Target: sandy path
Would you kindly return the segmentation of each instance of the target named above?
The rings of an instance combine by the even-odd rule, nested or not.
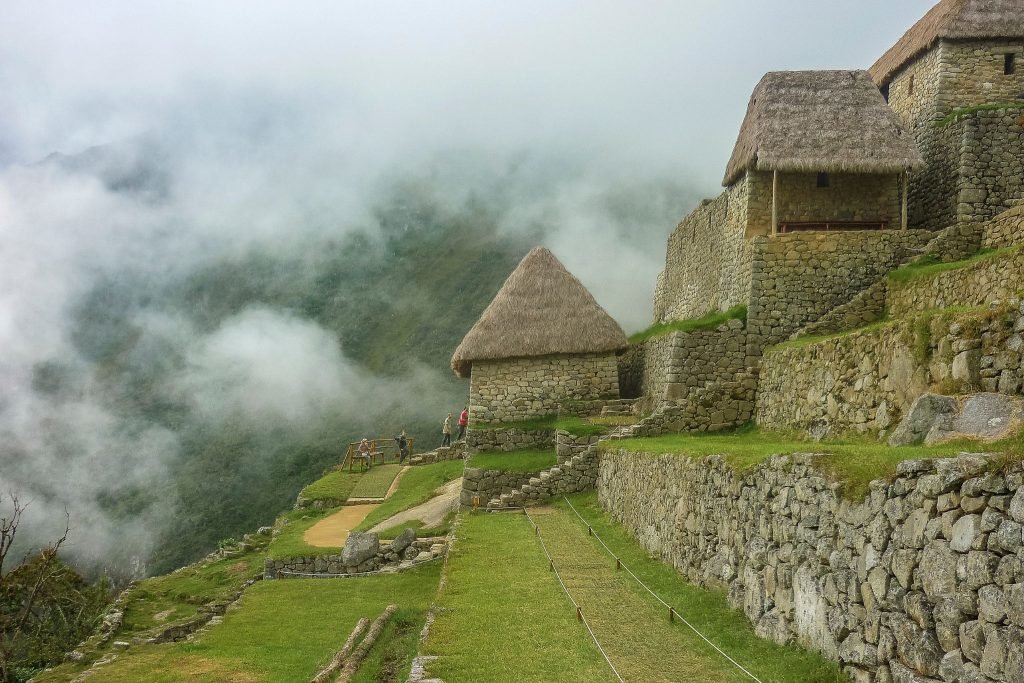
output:
[[[444,484],[436,490],[437,495],[424,503],[399,513],[387,519],[370,529],[371,532],[378,532],[412,520],[420,520],[426,528],[434,527],[441,523],[450,512],[458,508],[460,493],[462,486],[462,477]]]
[[[317,547],[343,547],[350,531],[363,521],[368,514],[378,506],[378,504],[348,505],[336,513],[320,521],[305,531],[303,538],[306,544]]]

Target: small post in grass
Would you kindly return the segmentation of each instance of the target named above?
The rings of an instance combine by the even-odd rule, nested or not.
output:
[[[583,621],[583,617],[581,607],[577,606],[576,608],[576,612],[577,620],[581,622]]]
[[[621,569],[621,560],[618,558],[616,558],[616,571],[622,570]]]
[[[589,524],[588,526],[588,535],[593,535],[593,530],[591,526]]]
[[[674,623],[675,619],[675,613],[673,608],[669,606],[669,619],[670,623]]]

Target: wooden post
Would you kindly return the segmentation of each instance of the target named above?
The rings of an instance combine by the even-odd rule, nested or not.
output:
[[[908,226],[908,196],[909,172],[905,170],[902,175],[902,194],[901,217],[901,229],[906,230]]]
[[[778,170],[773,170],[772,197],[772,205],[771,203],[772,213],[771,236],[776,237],[778,230],[777,192],[778,186]]]

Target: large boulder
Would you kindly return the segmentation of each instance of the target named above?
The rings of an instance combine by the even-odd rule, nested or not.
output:
[[[391,551],[397,553],[401,553],[413,543],[417,537],[416,530],[412,527],[406,529],[393,540],[391,544]]]
[[[925,393],[915,399],[906,415],[891,435],[888,442],[890,446],[903,446],[922,442],[931,430],[938,422],[947,420],[957,409],[957,402],[955,398],[935,394]]]
[[[994,393],[980,393],[962,397],[952,397],[925,393],[916,399],[905,417],[894,431],[889,440],[890,446],[897,446],[921,443],[933,445],[966,439],[974,439],[984,441],[995,441],[1013,436],[1019,432],[1024,418],[1024,400],[1018,397]]]
[[[350,532],[342,552],[342,564],[347,567],[356,567],[375,557],[379,549],[379,536],[373,533]]]

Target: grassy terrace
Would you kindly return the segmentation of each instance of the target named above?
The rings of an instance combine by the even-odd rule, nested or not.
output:
[[[261,582],[247,590],[238,610],[228,611],[223,623],[191,641],[165,645],[136,645],[97,673],[94,679],[114,683],[142,681],[174,683],[181,681],[296,682],[309,680],[340,646],[360,617],[374,618],[391,602],[401,608],[353,680],[365,683],[406,679],[426,612],[436,590],[440,568],[436,563],[398,574],[335,581],[293,580]]]
[[[410,468],[402,477],[395,492],[368,515],[364,521],[356,527],[356,531],[364,531],[385,520],[397,513],[425,502],[434,496],[437,489],[446,483],[462,476],[464,465],[463,460],[453,460]],[[416,527],[415,523],[405,523],[400,528],[411,526]],[[388,533],[382,535],[388,538]]]
[[[396,464],[384,464],[375,466],[364,473],[351,492],[349,498],[384,498],[402,467]]]
[[[611,521],[600,509],[595,492],[570,497],[572,504],[607,545],[635,574],[711,640],[764,681],[834,683],[848,680],[835,664],[814,653],[799,647],[785,647],[757,637],[743,613],[728,607],[725,592],[703,590],[687,583],[670,567],[653,558],[620,526]],[[586,535],[584,526],[563,501],[556,504],[568,523],[576,527],[577,540],[592,547],[593,563],[606,565],[612,581],[622,583],[611,600],[623,605],[622,618],[629,616],[624,607],[632,604],[634,617],[636,601],[646,602],[656,614],[656,622],[641,626],[634,632],[642,634],[636,649],[651,645],[647,638],[660,638],[667,659],[661,662],[644,659],[630,662],[627,643],[618,643],[626,650],[618,654],[619,662],[633,669],[633,677],[623,672],[626,680],[662,680],[666,678],[666,667],[689,665],[692,671],[700,671],[703,681],[750,681],[747,677],[729,664],[681,624],[677,624],[666,634],[662,607],[645,591],[621,572],[614,573],[614,563],[593,538]],[[538,521],[546,537],[553,538],[557,529],[548,530],[543,521]],[[600,594],[612,593],[608,585],[602,583],[593,587]],[[668,676],[668,680],[684,680],[688,679]],[[643,667],[653,667],[648,671],[637,670]],[[592,614],[597,606],[592,599]],[[628,630],[622,637],[631,637]]]
[[[331,470],[320,479],[306,486],[300,493],[300,497],[306,500],[313,501],[317,500],[346,501],[349,497],[362,476],[362,472],[349,472],[341,470]]]
[[[686,332],[715,329],[723,323],[733,319],[746,321],[747,311],[747,306],[740,305],[723,312],[719,311],[710,313],[700,318],[664,323],[656,323],[645,330],[632,334],[629,339],[630,344],[639,344],[649,339],[665,335],[674,332]]]
[[[676,434],[650,438],[627,439],[608,443],[604,447],[653,454],[672,454],[695,457],[721,455],[739,472],[753,467],[772,456],[799,453],[823,453],[817,467],[842,484],[843,495],[854,499],[864,496],[871,480],[892,477],[899,461],[954,456],[961,452],[1005,452],[1016,458],[1024,451],[1020,440],[988,444],[961,442],[935,446],[910,446],[894,448],[870,438],[851,437],[814,443],[791,435],[763,431],[750,426],[736,431],[707,435]]]
[[[339,509],[317,510],[307,508],[290,510],[279,516],[275,524],[279,530],[268,548],[267,556],[272,559],[282,559],[301,556],[310,556],[334,554],[338,553],[338,548],[311,546],[306,544],[303,537],[306,530],[329,515],[334,514]]]
[[[930,255],[925,256],[914,262],[903,266],[890,272],[887,277],[892,283],[905,283],[920,278],[928,277],[941,272],[967,268],[983,262],[1007,256],[1021,250],[1022,245],[995,249],[983,249],[967,259],[950,262],[940,262]]]
[[[423,648],[425,654],[441,656],[429,666],[431,674],[451,683],[474,683],[478,681],[515,681],[519,683],[549,683],[555,681],[585,681],[597,683],[615,683],[611,672],[575,616],[537,544],[534,533],[524,515],[465,514],[458,530],[458,539],[449,556],[446,583],[438,598],[439,611]]]
[[[546,450],[525,449],[516,451],[502,452],[485,452],[476,454],[468,461],[467,466],[488,470],[496,470],[523,473],[537,472],[555,466],[557,459],[554,449]]]

